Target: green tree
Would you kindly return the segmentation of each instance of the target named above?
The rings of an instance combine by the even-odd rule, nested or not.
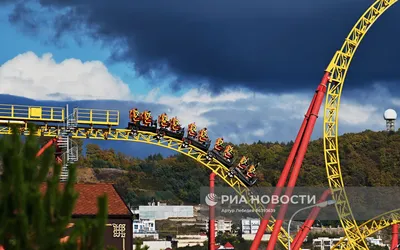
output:
[[[142,244],[136,243],[135,248],[135,250],[148,250],[149,248],[150,247],[146,245],[142,246],[140,245]]]
[[[48,150],[40,159],[36,158],[36,153],[39,148],[38,140],[35,136],[31,135],[26,138],[25,143],[22,143],[17,129],[13,127],[13,135],[0,138],[0,155],[3,165],[3,172],[0,182],[0,245],[4,246],[6,250],[28,250],[39,249],[43,250],[60,249],[86,249],[104,249],[104,241],[103,237],[107,218],[107,196],[98,197],[99,210],[96,219],[77,221],[68,235],[67,227],[71,220],[72,213],[78,195],[73,188],[76,178],[76,166],[71,166],[69,170],[69,178],[65,185],[64,191],[59,189],[59,178],[61,166],[54,162],[53,149]],[[71,236],[63,244],[59,240],[67,235]],[[43,183],[47,184],[46,192],[40,191]],[[51,166],[54,170],[52,176],[48,174]],[[28,129],[33,130],[32,125]]]
[[[135,248],[135,250],[148,250],[149,248],[150,247],[146,245],[142,246],[143,245],[143,241],[139,239],[138,239],[134,242]]]

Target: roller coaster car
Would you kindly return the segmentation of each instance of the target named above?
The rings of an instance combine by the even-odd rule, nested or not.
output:
[[[188,125],[188,128],[187,137],[182,138],[183,142],[182,146],[187,148],[190,144],[205,152],[207,152],[211,144],[211,140],[208,137],[207,132],[207,128],[204,128],[198,132],[197,131],[197,126],[194,124],[196,123],[192,123]]]
[[[225,147],[225,149],[221,147],[219,148],[215,148],[215,146],[213,150],[209,151],[206,158],[211,161],[214,157],[219,161],[225,165],[225,166],[230,167],[233,165],[234,156],[232,150],[233,152],[233,147],[230,145],[229,145]]]
[[[129,122],[128,125],[128,129],[131,129],[132,131],[137,133],[137,131],[144,131],[156,133],[157,131],[157,124],[156,120],[152,120],[149,125],[144,125],[139,122]]]
[[[208,139],[204,142],[199,141],[196,137],[189,136],[182,138],[183,142],[183,146],[186,147],[189,145],[192,145],[205,152],[207,152],[211,144],[211,140],[209,139]]]
[[[140,118],[135,120],[132,117],[128,125],[128,129],[131,129],[135,135],[135,132],[136,134],[138,130],[143,131],[151,132],[156,133],[157,131],[157,120],[153,120],[150,112],[148,111],[144,111],[140,116]]]
[[[162,128],[162,127],[157,130],[157,138],[159,139],[165,136],[167,136],[180,140],[182,140],[184,136],[185,129],[183,128],[178,129],[180,130],[174,131],[173,131],[167,128]]]
[[[158,119],[159,127],[157,131],[157,134],[156,139],[160,140],[162,137],[167,136],[180,140],[182,140],[184,136],[185,129],[180,126],[179,120],[175,117],[168,121],[168,118],[165,112],[158,117]]]
[[[249,166],[247,165],[246,169],[240,168],[239,165],[237,165],[235,166],[230,168],[228,175],[228,176],[232,178],[235,176],[236,176],[244,183],[248,186],[252,186],[256,183],[258,179],[256,175],[257,174],[247,173],[247,169]],[[259,164],[256,165],[259,166]]]

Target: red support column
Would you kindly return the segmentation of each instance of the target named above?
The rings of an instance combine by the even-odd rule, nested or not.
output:
[[[215,250],[215,210],[215,206],[209,206],[209,250]],[[215,175],[217,175],[213,172],[212,172],[209,177],[209,186],[210,194],[214,194],[214,187]]]
[[[317,95],[314,106],[313,106],[307,126],[304,132],[304,135],[302,139],[301,144],[299,148],[298,154],[295,159],[294,166],[287,186],[288,188],[285,193],[285,196],[291,197],[292,191],[295,186],[300,169],[311,137],[316,120],[318,116],[319,112],[326,90],[326,85],[329,79],[329,72],[326,72],[320,84],[317,89]],[[270,240],[266,249],[269,250],[274,250],[277,240],[280,231],[282,226],[284,217],[288,208],[288,204],[283,204],[280,209],[274,227]]]
[[[301,246],[303,242],[311,228],[315,220],[319,213],[321,208],[319,207],[314,207],[308,217],[304,224],[303,224],[301,228],[294,239],[292,245],[292,249],[294,250],[298,250]],[[324,202],[331,193],[332,192],[328,189],[329,190],[324,191],[317,203],[319,203]]]
[[[398,224],[393,224],[392,227],[392,241],[390,250],[398,250]]]
[[[286,182],[295,157],[298,151],[299,146],[304,133],[312,108],[314,105],[316,94],[315,94],[309,107],[299,131],[293,146],[286,162],[279,179],[274,192],[273,195],[278,196],[280,195],[283,188]],[[275,203],[270,203],[267,207],[267,212],[264,216],[260,223],[260,225],[251,246],[250,250],[257,250],[260,244],[262,238],[265,232],[271,216],[272,212],[275,207]]]

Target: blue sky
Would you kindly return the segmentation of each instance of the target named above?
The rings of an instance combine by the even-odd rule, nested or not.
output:
[[[89,37],[83,37],[83,43],[79,44],[71,37],[67,37],[62,41],[63,45],[57,45],[47,41],[48,37],[51,32],[41,32],[36,38],[25,34],[14,25],[11,24],[8,17],[14,6],[10,5],[0,9],[0,29],[2,33],[2,38],[1,43],[3,50],[0,56],[0,63],[2,64],[19,54],[31,51],[39,56],[50,52],[56,62],[60,62],[66,59],[73,58],[79,59],[83,61],[99,61],[103,62],[111,73],[127,83],[136,94],[146,94],[153,88],[143,80],[138,78],[132,68],[128,63],[120,62],[111,62],[107,59],[111,56],[111,51],[106,47],[102,47],[100,43]],[[170,89],[163,90],[171,93]]]
[[[72,39],[68,39],[67,46],[59,46],[45,42],[46,38],[45,34],[41,34],[39,40],[35,37],[31,37],[19,32],[17,28],[8,22],[8,18],[9,8],[0,9],[1,18],[0,29],[3,35],[1,43],[3,50],[0,56],[0,60],[1,64],[11,59],[21,53],[32,51],[39,55],[47,53],[51,53],[56,61],[59,62],[69,58],[76,58],[85,61],[99,60],[105,63],[112,74],[116,75],[125,82],[131,83],[131,86],[135,85],[135,91],[141,94],[147,93],[150,89],[143,81],[139,81],[135,79],[134,74],[128,65],[124,63],[106,63],[107,59],[110,55],[110,51],[105,48],[101,48],[100,44],[87,37],[85,43],[79,45]]]
[[[120,127],[125,126],[127,112],[131,107],[148,108],[155,114],[163,112],[178,116],[184,125],[194,121],[200,126],[208,126],[212,139],[221,136],[235,143],[251,143],[257,141],[285,141],[294,140],[308,105],[326,66],[354,23],[369,5],[369,1],[347,0],[345,9],[341,1],[331,2],[308,0],[299,5],[298,1],[288,0],[267,4],[263,1],[255,1],[244,6],[242,1],[221,1],[217,3],[210,1],[192,1],[190,5],[183,1],[177,1],[169,6],[158,0],[139,2],[135,5],[126,0],[118,0],[111,5],[105,0],[97,1],[95,6],[88,0],[81,0],[77,6],[74,1],[55,0],[41,1],[42,6],[34,0],[5,5],[0,1],[0,29],[2,33],[0,61],[0,94],[16,95],[32,99],[44,104],[50,101],[74,100],[73,104],[85,105],[92,108],[118,108],[124,118]],[[394,7],[372,29],[358,51],[347,79],[340,116],[340,133],[361,131],[366,129],[381,130],[386,127],[381,114],[386,109],[400,107],[397,84],[400,77],[398,65],[400,35],[390,31],[400,19],[399,8]],[[129,147],[108,143],[101,146],[114,147],[129,152],[142,146],[133,145]],[[321,117],[314,128],[313,140],[322,136]],[[151,148],[143,150],[143,155],[155,150]]]

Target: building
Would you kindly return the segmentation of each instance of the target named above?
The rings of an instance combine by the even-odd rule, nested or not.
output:
[[[155,220],[151,220],[145,219],[147,220],[134,220],[133,223],[133,232],[134,234],[141,233],[152,233],[156,232],[155,227]]]
[[[133,237],[136,238],[141,237],[139,238],[144,238],[144,237],[148,238],[152,238],[156,240],[159,238],[155,228],[155,220],[150,220],[147,219],[143,220],[134,220],[133,223]]]
[[[139,218],[141,219],[164,220],[165,220],[171,217],[178,218],[190,218],[194,217],[194,212],[193,206],[175,206],[157,203],[159,204],[156,205],[153,203],[147,206],[139,206]]]
[[[341,239],[342,238],[335,238],[323,237],[319,237],[315,239],[313,239],[313,245],[314,249],[329,249],[338,243]],[[366,239],[370,244],[375,245],[382,246],[382,247],[386,246],[383,242],[381,238],[378,235],[378,238],[368,237]],[[345,239],[346,241],[348,240],[346,239]]]
[[[241,220],[242,234],[256,234],[258,230],[260,223],[260,219],[253,219],[249,218],[247,219],[243,219]]]
[[[338,243],[341,239],[342,238],[335,238],[323,237],[319,237],[315,239],[314,238],[312,244],[314,248],[315,249],[319,249],[323,250],[325,249],[329,249]],[[347,242],[347,239],[346,240]]]
[[[219,247],[218,250],[221,249],[225,249],[234,250],[235,249],[233,245],[231,243],[227,242],[226,244]]]
[[[84,218],[92,218],[98,213],[97,200],[98,197],[106,194],[108,199],[108,219],[104,236],[105,245],[113,246],[118,249],[129,250],[133,250],[132,227],[132,213],[112,184],[100,183],[96,183],[92,184],[75,184],[75,191],[79,194],[72,216],[72,222]],[[46,184],[42,184],[40,192],[45,193],[47,188]],[[64,183],[60,183],[60,188],[64,188]]]
[[[375,245],[383,247],[387,246],[388,245],[383,243],[383,240],[378,234],[378,238],[371,237],[367,237],[366,240],[368,242],[373,245]]]
[[[216,220],[215,223],[215,228],[216,232],[231,232],[232,230],[232,224],[233,226],[232,220]],[[206,226],[206,230],[208,231],[209,225],[207,222]]]

